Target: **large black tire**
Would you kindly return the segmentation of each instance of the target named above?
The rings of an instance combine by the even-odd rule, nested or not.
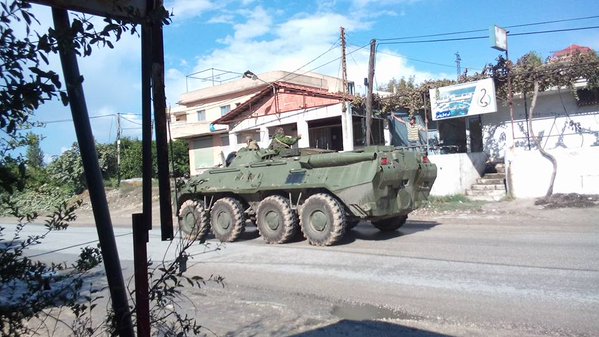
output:
[[[346,227],[346,222],[344,210],[336,199],[325,193],[319,193],[309,197],[302,206],[300,212],[300,221],[302,231],[305,237],[311,245],[322,246],[328,246],[337,243],[343,237]]]
[[[178,214],[179,218],[179,227],[182,232],[188,235],[191,240],[203,240],[207,234],[209,229],[208,213],[205,209],[201,201],[191,200],[187,200],[181,204]]]
[[[354,228],[359,224],[361,220],[359,219],[355,220],[355,219],[353,220],[346,220],[346,230],[350,230]]]
[[[285,243],[291,240],[297,231],[298,225],[297,217],[286,198],[276,195],[268,197],[261,201],[257,209],[256,218],[256,222],[259,233],[268,244],[278,244]]]
[[[224,197],[216,201],[212,207],[210,214],[211,216],[211,225],[212,231],[216,238],[222,242],[233,242],[242,234],[245,228],[245,215],[241,203],[236,199],[229,197]]]
[[[389,232],[394,231],[403,226],[405,223],[407,219],[407,215],[403,215],[395,217],[377,221],[372,221],[372,224],[381,231],[385,232]]]

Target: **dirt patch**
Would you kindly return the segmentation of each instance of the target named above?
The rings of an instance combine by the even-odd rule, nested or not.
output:
[[[543,206],[541,208],[547,208],[551,209],[556,208],[585,208],[599,206],[599,195],[589,195],[573,193],[565,194],[558,193],[546,198],[540,198],[535,201],[535,205]]]

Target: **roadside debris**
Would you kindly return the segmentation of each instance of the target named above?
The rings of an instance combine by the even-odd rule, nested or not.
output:
[[[551,209],[556,208],[585,208],[590,207],[599,206],[599,195],[591,195],[572,193],[565,194],[557,193],[559,194],[554,194],[547,198],[540,198],[535,201],[535,205],[540,205],[544,207],[542,208],[547,208]]]

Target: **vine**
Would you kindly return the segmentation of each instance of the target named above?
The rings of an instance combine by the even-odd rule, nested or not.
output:
[[[384,116],[396,111],[407,111],[411,116],[425,110],[425,103],[430,101],[429,90],[451,85],[489,78],[493,78],[495,85],[497,98],[507,102],[508,92],[508,77],[511,81],[513,93],[527,93],[533,91],[534,82],[538,82],[540,92],[555,87],[568,87],[576,94],[574,83],[580,80],[586,80],[586,89],[599,89],[599,58],[595,52],[575,52],[566,60],[547,59],[544,63],[539,55],[534,52],[528,52],[514,63],[500,55],[494,64],[487,64],[480,73],[468,74],[466,70],[457,81],[448,79],[436,80],[431,80],[416,84],[413,78],[407,80],[403,78],[399,80],[393,79],[386,85],[378,89],[395,92],[391,95],[385,97],[375,94],[373,98],[373,110],[375,115]],[[354,110],[364,115],[366,98],[357,95],[353,100]]]

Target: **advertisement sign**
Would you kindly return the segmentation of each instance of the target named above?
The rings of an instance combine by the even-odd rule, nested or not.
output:
[[[432,116],[432,120],[443,120],[487,113],[496,112],[497,108],[495,90],[493,79],[489,78],[487,79],[434,89],[430,89],[431,106]]]
[[[507,31],[504,29],[500,27],[496,26],[492,26],[490,29],[490,33],[489,35],[492,49],[493,48],[502,51],[507,51],[508,46],[507,45]]]

